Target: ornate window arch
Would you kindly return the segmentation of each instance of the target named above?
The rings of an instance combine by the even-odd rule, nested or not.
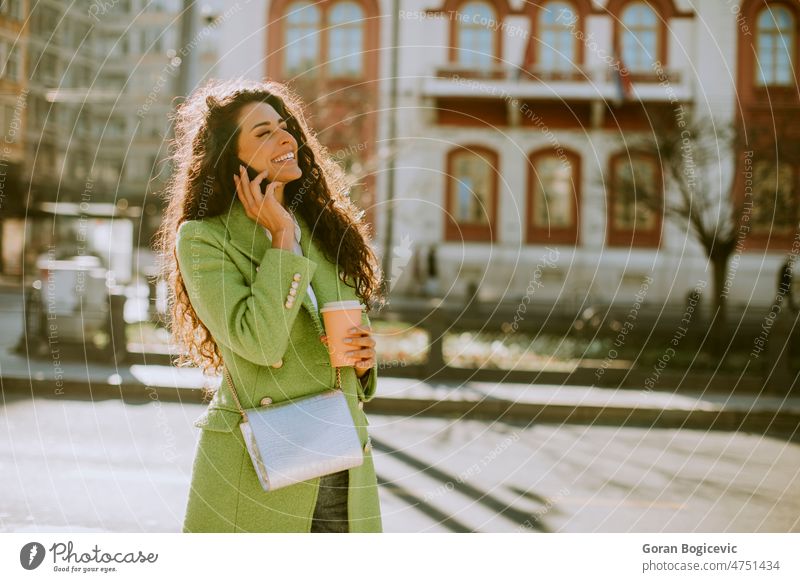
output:
[[[569,26],[579,18],[570,3],[562,0],[554,0],[544,4],[539,13],[538,28],[540,40],[538,55],[538,66],[544,70],[570,71],[576,62],[578,51],[578,39]]]
[[[316,65],[320,54],[320,31],[322,27],[322,15],[318,6],[306,0],[297,0],[291,2],[286,9],[286,15],[283,68],[286,76],[293,76]]]
[[[455,147],[447,153],[446,166],[446,174],[447,178],[445,208],[445,240],[462,241],[478,241],[493,242],[496,238],[498,198],[498,155],[494,150],[482,145],[464,145]]]
[[[360,77],[364,71],[363,57],[364,53],[364,28],[365,24],[364,11],[360,4],[351,0],[336,1],[331,7],[328,16],[328,22],[331,28],[327,31],[328,45],[327,69],[329,76],[342,77]]]
[[[294,78],[311,69],[311,76],[315,78],[328,77],[332,79],[342,78],[373,79],[377,77],[377,56],[375,50],[379,45],[378,0],[275,0],[269,3],[267,35],[267,47],[266,76],[280,78]]]
[[[496,67],[502,63],[503,53],[503,38],[505,33],[501,26],[506,17],[511,11],[506,0],[444,0],[442,7],[435,10],[449,17],[449,45],[448,62],[453,66],[465,65],[469,67],[482,68],[488,65]],[[462,50],[462,42],[468,42],[469,46]],[[487,44],[491,38],[491,49]],[[487,55],[476,54],[476,51]]]
[[[531,24],[532,33],[527,47],[524,65],[526,69],[535,71],[537,75],[544,75],[558,77],[579,75],[578,69],[583,67],[586,41],[585,25],[587,16],[593,13],[591,3],[584,0],[551,0],[551,1],[530,3],[527,11]]]
[[[797,2],[785,0],[751,0],[742,2],[738,32],[737,55],[737,95],[745,108],[768,97],[772,101],[778,100],[784,103],[800,104],[796,89],[800,57],[800,6]]]
[[[795,84],[795,70],[797,34],[797,19],[787,6],[780,4],[767,4],[756,15],[756,56],[755,79],[757,84],[763,86],[771,85],[790,86]]]
[[[484,0],[469,0],[460,6],[460,16],[455,19],[457,47],[457,61],[461,66],[479,68],[489,68],[496,62],[499,56],[496,52],[495,32],[491,28],[496,26],[497,18],[497,13],[493,5]]]
[[[664,185],[658,161],[654,155],[635,151],[623,151],[611,156],[609,161],[607,209],[607,241],[610,246],[639,247],[659,247],[662,223],[661,215],[645,199],[657,200],[663,196]]]
[[[626,68],[634,73],[647,73],[652,72],[652,64],[659,60],[659,48],[663,40],[659,16],[653,7],[645,1],[634,1],[623,7],[620,16],[620,29],[619,44],[620,56]]]
[[[748,248],[780,252],[789,251],[794,235],[789,223],[800,219],[800,166],[797,162],[796,144],[799,136],[795,120],[800,116],[800,97],[796,88],[800,58],[800,4],[793,0],[745,0],[742,4],[739,20],[737,50],[737,96],[740,104],[739,121],[748,133],[748,143],[739,154],[741,161],[746,162],[748,158],[746,150],[751,150],[752,185],[741,175],[737,176],[736,196],[740,204],[749,200],[753,205],[747,242]],[[763,103],[770,103],[771,107],[765,108]]]
[[[649,76],[654,73],[652,64],[658,60],[664,68],[668,67],[668,55],[667,44],[669,19],[675,17],[692,17],[692,13],[680,12],[676,7],[673,0],[609,0],[605,10],[614,19],[614,50],[625,66],[634,75],[638,73]],[[633,58],[630,64],[626,59],[625,50],[632,51],[635,46],[639,55],[626,55]]]
[[[548,147],[531,152],[528,157],[529,161],[527,204],[527,241],[532,243],[545,242],[578,245],[580,237],[581,173],[581,157],[577,152],[565,149],[555,149]]]

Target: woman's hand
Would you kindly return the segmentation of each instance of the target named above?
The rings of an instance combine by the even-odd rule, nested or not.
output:
[[[352,345],[354,349],[346,352],[347,356],[355,359],[354,365],[356,374],[360,379],[376,364],[377,358],[376,352],[374,348],[376,344],[375,340],[371,337],[371,330],[370,326],[361,325],[349,329],[344,341]],[[327,346],[327,336],[323,335],[322,340]]]
[[[243,205],[248,216],[270,232],[274,239],[278,237],[282,231],[291,233],[294,238],[294,220],[291,215],[275,197],[274,192],[277,187],[282,187],[283,183],[276,181],[270,182],[267,186],[264,194],[261,193],[260,183],[267,175],[267,170],[258,174],[254,180],[250,181],[244,166],[240,166],[240,175],[234,175],[234,180],[239,198]]]

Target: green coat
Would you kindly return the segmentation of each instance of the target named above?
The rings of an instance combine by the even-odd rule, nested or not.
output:
[[[310,278],[320,308],[328,301],[357,299],[354,289],[339,279],[337,266],[325,258],[312,239],[312,232],[301,216],[297,215],[304,257],[272,246],[263,228],[248,216],[238,198],[228,214],[184,222],[177,231],[176,256],[193,308],[215,339],[245,409],[258,406],[266,396],[276,403],[333,388],[336,377],[325,346],[318,337],[325,326],[306,290]],[[260,485],[237,425],[241,419],[228,384],[223,381],[204,412],[193,424],[201,429],[194,460],[190,487],[183,527],[184,532],[309,532],[317,498],[319,477],[267,493]],[[377,384],[377,368],[372,368],[363,387],[353,367],[343,367],[340,378],[365,452],[364,464],[349,470],[348,512],[351,532],[381,532],[382,528],[377,483],[367,429],[368,422],[360,404],[373,398]],[[295,302],[286,307],[286,297],[297,272],[301,274]],[[362,323],[369,325],[369,317],[363,312]]]

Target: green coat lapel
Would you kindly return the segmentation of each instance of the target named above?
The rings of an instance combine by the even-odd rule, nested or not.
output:
[[[330,263],[314,242],[311,229],[301,215],[294,214],[301,229],[300,245],[305,257],[318,264],[311,282],[320,309],[325,302],[343,299],[354,299],[354,295],[348,293],[346,289],[353,289],[340,284],[336,267]],[[271,247],[271,242],[261,226],[247,215],[242,203],[237,198],[228,211],[220,217],[226,227],[230,244],[246,256],[258,267],[267,249]],[[324,329],[323,320],[307,292],[302,303],[320,331]]]

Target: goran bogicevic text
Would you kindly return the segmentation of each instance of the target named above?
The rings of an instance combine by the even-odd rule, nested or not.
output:
[[[663,554],[694,554],[697,556],[702,556],[706,554],[734,554],[738,553],[738,549],[736,545],[729,544],[723,545],[709,545],[705,544],[697,545],[688,544],[684,543],[679,546],[675,545],[658,545],[644,544],[642,548],[644,553]]]

